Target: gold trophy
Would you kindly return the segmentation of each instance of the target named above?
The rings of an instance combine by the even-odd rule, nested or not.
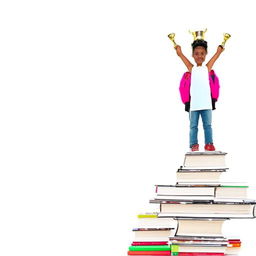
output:
[[[222,34],[224,35],[224,39],[221,45],[224,49],[225,45],[225,44],[227,40],[231,37],[231,35],[227,33]]]
[[[177,45],[174,39],[175,37],[175,33],[172,33],[168,35],[169,39],[173,42],[175,48]]]
[[[194,38],[194,42],[196,40],[204,40],[204,36],[207,31],[207,29],[203,30],[205,31],[195,31],[193,32],[189,30],[189,34],[190,32],[193,36]]]

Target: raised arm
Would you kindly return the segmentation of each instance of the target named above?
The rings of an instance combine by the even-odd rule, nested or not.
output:
[[[206,65],[208,67],[208,71],[210,72],[215,62],[219,57],[220,55],[224,50],[225,49],[221,46],[218,46],[217,50],[216,52]]]
[[[188,69],[189,72],[193,71],[192,70],[193,65],[184,55],[181,50],[181,47],[178,45],[176,45],[175,49],[177,54],[181,59]]]

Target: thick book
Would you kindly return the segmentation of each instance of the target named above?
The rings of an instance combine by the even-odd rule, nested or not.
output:
[[[220,172],[183,172],[177,172],[176,176],[177,180],[177,183],[186,182],[219,182],[221,174]]]
[[[219,151],[208,151],[204,152],[190,152],[186,153],[183,166],[186,167],[208,167],[215,168],[215,169],[219,168],[221,169],[226,167],[225,158],[226,153]]]
[[[213,218],[255,218],[255,203],[247,202],[246,201],[240,202],[219,202],[215,201],[207,202],[208,201],[200,202],[183,202],[171,201],[151,200],[150,203],[160,203],[160,210],[159,217],[194,217],[198,218],[201,217],[206,218],[204,217]]]
[[[178,223],[177,227],[176,236],[194,236],[215,237],[223,237],[222,231],[222,227],[224,222],[226,219],[213,219],[215,220],[209,219],[177,219]]]
[[[219,182],[221,174],[226,171],[226,168],[218,169],[207,169],[199,168],[201,169],[183,168],[178,169],[178,170],[176,174],[178,184],[180,182]]]

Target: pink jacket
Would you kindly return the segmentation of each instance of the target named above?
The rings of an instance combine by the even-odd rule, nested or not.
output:
[[[180,82],[180,86],[179,89],[182,102],[185,104],[189,102],[190,102],[190,91],[191,77],[191,73],[189,72],[185,72],[187,73],[184,73]],[[219,89],[220,87],[218,78],[213,70],[212,69],[209,73],[209,79],[211,91],[211,96],[213,101],[215,102],[218,100],[219,94]]]

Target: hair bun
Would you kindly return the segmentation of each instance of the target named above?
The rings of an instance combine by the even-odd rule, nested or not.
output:
[[[193,51],[196,47],[200,46],[204,47],[206,51],[207,49],[207,41],[200,39],[196,40],[192,43],[192,45]]]

